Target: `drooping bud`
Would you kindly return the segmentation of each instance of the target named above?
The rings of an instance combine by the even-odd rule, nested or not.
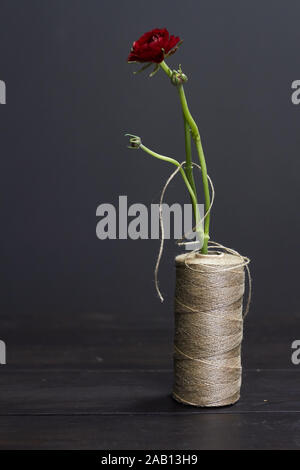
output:
[[[130,137],[129,142],[128,148],[139,149],[140,146],[142,142],[141,143],[141,138],[138,136],[130,134],[125,134],[125,136],[129,136]]]

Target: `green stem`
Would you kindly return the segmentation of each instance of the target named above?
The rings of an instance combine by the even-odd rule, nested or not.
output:
[[[160,63],[161,68],[165,71],[164,72],[169,76],[170,79],[172,75],[172,72],[170,68],[168,66],[164,60]]]
[[[210,207],[210,196],[208,179],[207,174],[207,170],[205,158],[203,150],[199,131],[198,127],[191,114],[188,107],[183,86],[181,83],[177,87],[184,116],[185,120],[190,128],[192,136],[196,146],[199,158],[201,168],[202,172],[202,178],[204,194],[205,204],[205,213],[207,213],[204,223],[204,242],[201,251],[203,254],[207,254],[208,250],[210,215],[208,212]],[[172,76],[172,71],[163,60],[160,65],[170,79]]]
[[[203,185],[204,192],[205,208],[205,212],[206,216],[204,222],[204,241],[203,246],[201,252],[207,255],[208,251],[209,232],[210,220],[210,206],[211,202],[210,195],[208,179],[207,174],[207,168],[203,150],[201,141],[199,136],[199,140],[196,140],[196,145],[198,153],[201,168]]]
[[[197,202],[197,194],[196,187],[193,174],[192,158],[191,139],[191,133],[190,128],[184,116],[183,114],[184,127],[185,137],[186,162],[184,169],[188,180],[195,195],[196,200]],[[195,208],[195,204],[192,198],[191,197],[191,202],[193,206],[194,215],[196,212],[195,213],[196,210],[198,215],[199,211],[198,204]],[[196,219],[195,222],[196,224]]]
[[[200,215],[197,203],[197,199],[192,187],[189,181],[185,172],[178,161],[174,159],[157,153],[148,148],[144,145],[140,143],[140,149],[153,156],[159,159],[173,164],[177,167],[180,168],[180,172],[186,186],[189,192],[191,198],[194,214],[196,226],[196,232],[197,230],[199,240],[203,239],[203,232]]]
[[[191,133],[189,125],[185,118],[184,114],[183,117],[184,123],[185,139],[186,161],[185,170],[187,177],[192,188],[197,198],[196,188],[193,173],[192,159],[191,140]]]

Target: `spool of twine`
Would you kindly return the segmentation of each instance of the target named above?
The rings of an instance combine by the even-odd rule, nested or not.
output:
[[[241,344],[243,336],[243,296],[245,288],[244,258],[232,250],[232,253],[215,251],[207,255],[196,253],[183,254],[176,257],[175,322],[174,355],[174,380],[173,397],[178,401],[183,403],[201,407],[213,407],[229,405],[237,402],[240,396],[241,378]]]

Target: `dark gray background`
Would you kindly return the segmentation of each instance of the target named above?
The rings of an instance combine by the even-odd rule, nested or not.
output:
[[[168,63],[175,68],[180,62],[189,78],[186,88],[191,110],[200,127],[209,171],[216,187],[216,200],[212,215],[211,235],[213,239],[233,248],[250,257],[254,288],[252,307],[249,318],[260,328],[260,318],[278,319],[284,324],[286,317],[296,315],[298,306],[299,221],[298,212],[300,155],[299,108],[291,103],[291,82],[299,78],[300,4],[297,0],[277,1],[142,1],[56,0],[0,0],[0,78],[7,84],[7,105],[0,105],[1,145],[1,309],[15,317],[30,312],[51,313],[102,312],[121,315],[123,324],[134,321],[146,327],[154,321],[171,322],[174,279],[173,258],[178,251],[172,241],[167,242],[159,278],[167,301],[161,305],[154,291],[153,270],[158,248],[158,241],[100,240],[96,238],[96,207],[103,202],[117,203],[119,195],[128,195],[128,202],[157,203],[163,183],[173,168],[146,155],[126,148],[125,132],[138,133],[151,148],[182,160],[184,156],[184,139],[180,108],[176,92],[162,72],[150,80],[146,74],[132,75],[135,66],[125,63],[131,43],[144,32],[155,27],[166,27],[185,41]],[[179,177],[172,185],[166,199],[170,202],[189,202]]]

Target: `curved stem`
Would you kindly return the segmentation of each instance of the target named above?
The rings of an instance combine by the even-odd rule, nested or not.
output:
[[[185,172],[178,161],[174,159],[157,153],[146,147],[145,145],[141,144],[139,148],[151,155],[159,159],[173,164],[178,167],[185,184],[188,190],[190,195],[194,213],[196,226],[196,230],[198,234],[199,241],[203,239],[203,233],[202,224],[200,223],[201,219],[198,207],[197,200],[196,196],[190,183]]]
[[[186,159],[186,163],[185,170],[188,180],[192,188],[195,195],[197,196],[196,193],[196,188],[194,179],[193,174],[192,162],[191,141],[191,135],[190,126],[185,116],[184,111],[183,113],[184,125],[185,139]],[[168,76],[170,79],[172,75],[172,73],[171,69],[168,66],[164,60],[160,64],[161,67]]]
[[[209,189],[209,185],[207,175],[207,168],[205,159],[201,142],[200,138],[199,136],[199,140],[196,140],[196,145],[198,153],[201,168],[202,172],[203,187],[204,191],[205,207],[205,212],[206,216],[204,220],[204,241],[202,249],[202,253],[207,254],[208,252],[209,231],[210,221],[210,209],[211,201]]]
[[[186,99],[184,89],[182,84],[178,84],[177,87],[184,116],[185,119],[190,128],[192,136],[196,146],[201,167],[202,171],[202,178],[204,194],[205,204],[205,210],[206,216],[204,224],[204,242],[201,251],[203,254],[207,254],[208,250],[209,231],[210,219],[210,213],[208,212],[210,207],[210,198],[209,185],[207,175],[207,170],[206,163],[198,127],[189,110]],[[172,75],[172,71],[163,60],[160,64],[161,67],[165,72],[170,79]]]
[[[205,233],[204,241],[202,249],[202,253],[207,254],[208,250],[209,231],[210,217],[210,213],[208,213],[210,206],[210,199],[209,184],[207,176],[207,170],[206,163],[198,127],[190,113],[187,103],[185,95],[183,86],[179,84],[178,89],[179,96],[185,118],[189,125],[191,129],[192,136],[196,146],[199,158],[201,168],[202,172],[202,178],[204,195],[205,203],[205,213],[207,213],[204,223],[204,235]]]
[[[184,125],[185,139],[186,161],[185,170],[187,177],[196,197],[197,197],[195,181],[194,180],[193,171],[192,160],[191,139],[191,133],[189,125],[183,114]]]
[[[172,72],[170,68],[168,66],[164,60],[160,63],[161,68],[165,71],[164,72],[169,76],[170,79],[172,75]]]

